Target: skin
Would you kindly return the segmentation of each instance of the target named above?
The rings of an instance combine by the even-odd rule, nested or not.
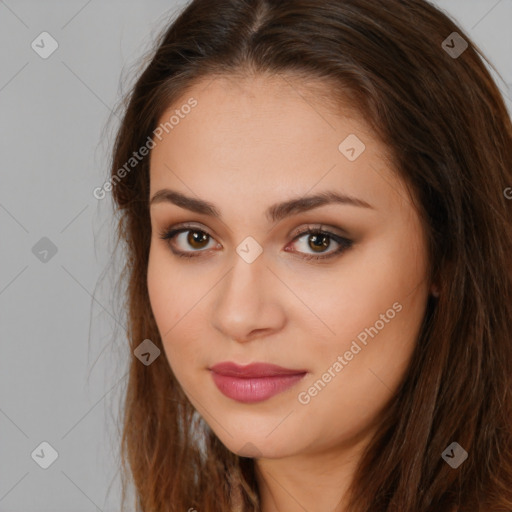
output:
[[[403,183],[394,172],[387,150],[361,119],[348,109],[336,111],[290,79],[259,76],[248,80],[222,78],[197,83],[160,118],[163,122],[192,96],[199,104],[152,149],[150,165],[150,197],[164,187],[213,203],[223,218],[194,213],[169,202],[156,203],[150,207],[152,234],[147,282],[152,307],[168,361],[186,395],[227,448],[240,455],[255,456],[263,511],[345,510],[346,490],[362,450],[379,425],[379,415],[395,392],[413,353],[431,287],[426,278],[428,266],[425,233]],[[243,365],[259,361],[309,371],[300,383],[260,403],[244,404],[224,396],[215,386],[208,367],[225,360]],[[291,215],[273,224],[263,214],[270,205],[284,200],[329,190],[354,196],[372,205],[372,209],[343,204],[330,204]],[[403,307],[352,359],[305,405],[298,400],[299,393],[307,391],[349,348],[359,333],[372,326],[397,302]],[[296,230],[310,225],[353,239],[353,246],[327,260],[305,260],[306,256],[333,253],[340,246],[330,238],[322,252],[304,235],[294,241]],[[211,236],[201,243],[187,244],[187,231],[170,242],[159,238],[161,231],[187,221]],[[338,149],[340,142],[353,133],[367,146],[355,161],[350,161]],[[262,247],[263,253],[250,264],[237,254],[236,247],[249,235]],[[196,258],[180,258],[172,253],[170,244],[179,251],[202,253]]]

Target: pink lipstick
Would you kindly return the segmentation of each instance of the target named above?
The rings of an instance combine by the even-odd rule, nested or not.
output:
[[[252,403],[266,400],[279,393],[291,387],[301,380],[307,372],[307,370],[297,370],[284,368],[276,365],[263,363],[253,363],[246,366],[241,366],[231,362],[225,362],[214,365],[210,368],[213,380],[219,390],[227,397],[240,402],[247,403]]]

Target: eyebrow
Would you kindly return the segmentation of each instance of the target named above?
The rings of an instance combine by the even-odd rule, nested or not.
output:
[[[325,191],[313,195],[300,197],[281,202],[270,206],[265,213],[267,218],[271,222],[276,222],[286,217],[322,206],[330,204],[340,204],[372,209],[376,209],[365,201],[351,196],[331,191]],[[150,205],[168,202],[197,213],[221,219],[221,214],[212,203],[199,199],[187,196],[177,191],[165,188],[158,191],[154,194],[150,201]]]

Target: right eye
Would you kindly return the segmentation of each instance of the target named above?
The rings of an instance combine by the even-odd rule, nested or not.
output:
[[[209,239],[214,240],[211,236],[204,231],[195,227],[181,227],[183,228],[171,229],[167,229],[160,233],[160,239],[167,240],[171,250],[174,254],[180,257],[195,257],[200,255],[195,253],[204,252],[205,246]],[[176,241],[180,242],[185,249],[175,249]],[[190,251],[186,250],[186,246],[197,250]]]

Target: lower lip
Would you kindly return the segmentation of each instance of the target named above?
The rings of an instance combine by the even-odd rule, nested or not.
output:
[[[212,371],[212,377],[218,389],[227,397],[240,402],[247,403],[252,403],[266,400],[284,391],[299,382],[306,374],[282,375],[269,377],[251,378],[240,378],[229,376],[221,375]]]

